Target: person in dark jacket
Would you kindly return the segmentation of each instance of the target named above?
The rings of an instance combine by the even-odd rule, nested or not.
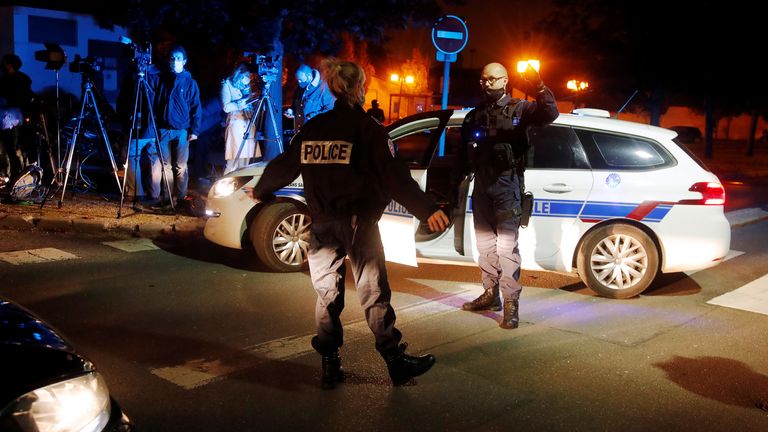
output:
[[[352,62],[329,59],[324,62],[325,75],[330,90],[337,99],[333,109],[310,120],[293,139],[286,152],[270,162],[251,194],[258,201],[268,200],[273,192],[289,184],[301,173],[312,223],[310,231],[309,265],[313,285],[318,295],[316,310],[317,335],[312,339],[312,346],[322,357],[322,388],[332,388],[344,378],[338,351],[343,342],[343,331],[340,316],[344,307],[345,257],[349,257],[358,293],[368,324],[375,336],[376,348],[385,360],[393,384],[400,385],[429,370],[436,360],[431,354],[418,357],[405,354],[406,344],[401,344],[401,333],[395,326],[395,312],[390,303],[391,292],[387,279],[384,254],[377,222],[392,199],[402,204],[420,220],[426,221],[433,231],[443,231],[449,224],[448,218],[410,176],[407,166],[395,156],[395,148],[384,127],[367,115],[363,109],[365,74],[360,66]]]
[[[512,98],[506,91],[508,76],[506,68],[498,63],[490,63],[483,68],[480,79],[480,84],[484,94],[484,101],[466,115],[462,128],[463,145],[457,158],[462,176],[468,171],[473,172],[475,181],[472,197],[473,216],[481,274],[484,291],[478,298],[463,305],[463,309],[469,311],[498,310],[502,309],[499,293],[503,296],[503,315],[499,326],[506,329],[515,329],[519,326],[518,306],[522,286],[519,281],[520,275],[520,256],[518,248],[518,232],[523,211],[522,204],[524,181],[525,156],[528,148],[527,129],[532,126],[544,126],[554,121],[559,115],[554,95],[543,83],[537,71],[529,65],[522,77],[535,95],[536,102]]]
[[[367,111],[367,114],[374,118],[380,123],[384,123],[385,117],[383,110],[379,106],[378,100],[374,99],[371,103],[372,107]]]
[[[309,120],[320,113],[325,112],[333,108],[335,99],[334,95],[329,90],[327,85],[323,80],[319,71],[303,63],[297,68],[296,75],[298,86],[294,94],[292,106],[292,111],[294,122],[294,127],[297,131]]]
[[[0,70],[0,107],[9,110],[13,107],[26,115],[33,96],[30,77],[21,71],[22,61],[16,54],[5,54],[2,58],[2,66]],[[9,128],[3,128],[0,132],[0,177],[5,183],[17,177],[23,169],[25,160],[24,149],[19,145],[22,123]]]
[[[199,87],[193,77],[185,68],[187,57],[185,49],[179,45],[170,50],[169,70],[162,70],[148,75],[148,85],[152,93],[152,105],[159,136],[163,162],[162,168],[154,146],[148,147],[151,164],[151,180],[150,195],[153,200],[158,201],[161,194],[166,195],[167,191],[161,181],[165,169],[165,178],[177,202],[176,209],[181,209],[187,192],[188,182],[188,163],[190,142],[196,140],[200,132],[202,116]],[[174,197],[165,197],[164,201],[174,199]],[[161,206],[167,202],[157,202],[155,204]]]

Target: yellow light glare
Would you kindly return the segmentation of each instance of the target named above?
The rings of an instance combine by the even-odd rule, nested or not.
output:
[[[415,80],[413,76],[409,75],[405,78],[406,85],[407,84],[413,84]]]
[[[578,88],[576,80],[569,80],[567,83],[567,88],[570,90],[577,90]]]
[[[392,75],[391,73],[390,79],[391,81],[398,82],[400,79],[399,75],[395,73],[393,73]]]
[[[517,61],[517,69],[518,73],[524,73],[529,65],[535,70],[538,72],[540,69],[540,61],[536,59],[531,59],[527,60]]]

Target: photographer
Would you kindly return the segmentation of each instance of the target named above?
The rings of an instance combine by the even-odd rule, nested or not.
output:
[[[333,108],[336,99],[322,79],[319,71],[310,67],[305,64],[301,64],[297,69],[296,76],[298,87],[295,91],[292,105],[294,120],[294,127],[297,132],[302,125],[316,115],[329,110]]]
[[[33,95],[31,88],[31,79],[24,73],[20,71],[22,60],[16,54],[5,54],[2,59],[2,70],[0,70],[0,107],[7,111],[12,108],[20,110],[22,114],[26,114]],[[21,130],[21,123],[11,128],[0,130],[0,174],[0,178],[12,179],[19,175],[23,167],[24,161],[22,150],[19,146],[19,137]]]
[[[221,96],[222,107],[227,116],[227,120],[225,132],[225,157],[226,163],[225,174],[237,169],[246,166],[252,157],[261,158],[261,151],[256,138],[256,131],[252,124],[248,134],[248,139],[243,143],[245,133],[248,128],[251,118],[254,114],[252,104],[252,82],[253,74],[247,64],[239,64],[234,70],[230,77],[222,81]]]
[[[165,176],[175,196],[177,211],[184,211],[189,177],[188,172],[189,147],[191,142],[197,139],[200,132],[202,116],[199,87],[193,77],[185,68],[187,61],[187,52],[182,46],[175,46],[169,51],[169,68],[158,73],[152,73],[147,77],[148,85],[152,94],[152,107],[157,125],[160,141],[159,145],[164,161],[162,168],[154,147],[150,147],[151,175],[151,198],[156,201],[152,209],[158,209],[169,203],[175,197],[165,197],[165,200],[160,201],[162,170],[165,170]]]

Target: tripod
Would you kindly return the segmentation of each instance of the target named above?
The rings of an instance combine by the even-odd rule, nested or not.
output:
[[[125,167],[126,172],[121,190],[121,197],[120,204],[117,215],[118,220],[121,216],[122,210],[124,204],[128,172],[131,167],[129,163],[132,155],[129,146],[134,145],[133,160],[133,204],[136,205],[138,197],[138,178],[136,169],[139,165],[140,159],[140,152],[138,136],[140,132],[142,113],[142,101],[146,100],[148,108],[148,125],[153,134],[155,147],[161,168],[161,184],[164,184],[170,201],[171,209],[175,211],[175,207],[173,202],[170,185],[167,178],[164,160],[164,156],[160,144],[160,139],[152,109],[151,99],[149,95],[149,89],[146,77],[146,65],[139,65],[138,68],[136,88],[132,118],[132,123],[129,135]],[[134,136],[137,137],[134,143]]]
[[[258,146],[258,139],[259,131],[263,130],[265,123],[264,117],[269,113],[272,128],[278,147],[280,153],[283,152],[282,136],[278,131],[274,116],[274,112],[270,94],[271,83],[277,78],[262,74],[261,78],[264,83],[261,97],[249,103],[258,102],[256,109],[250,119],[243,136],[241,143],[235,156],[235,160],[239,159],[245,145],[250,136],[250,132],[256,124],[256,138]],[[262,137],[266,136],[262,131]]]
[[[71,168],[72,161],[74,154],[77,149],[77,139],[80,133],[82,122],[86,114],[86,109],[92,110],[95,116],[105,143],[107,152],[118,189],[122,191],[120,182],[114,157],[110,143],[100,115],[91,77],[86,73],[82,73],[83,83],[83,93],[81,107],[79,117],[66,152],[64,159],[64,165],[58,169],[63,171],[64,178],[59,185],[61,192],[58,203],[58,208],[61,208],[65,194]],[[47,198],[44,198],[41,204],[41,209],[43,207]],[[58,193],[58,189],[53,194]]]

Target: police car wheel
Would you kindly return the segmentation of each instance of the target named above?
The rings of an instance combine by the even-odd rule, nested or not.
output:
[[[288,202],[280,202],[265,207],[257,216],[251,224],[250,232],[251,240],[258,258],[272,271],[283,272],[291,272],[305,270],[308,266],[309,235],[311,222],[310,217],[302,207],[297,204]]]
[[[659,269],[659,258],[657,248],[653,241],[645,232],[633,226],[622,224],[614,224],[598,228],[588,234],[583,241],[577,257],[577,266],[579,275],[586,285],[603,297],[622,299],[633,297],[643,292],[653,281]]]

